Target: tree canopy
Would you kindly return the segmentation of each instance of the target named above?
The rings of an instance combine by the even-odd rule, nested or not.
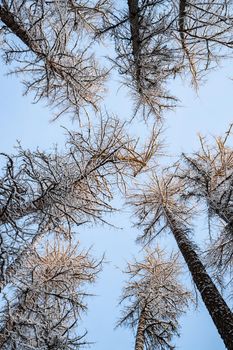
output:
[[[159,248],[155,248],[153,241],[166,232],[174,238],[183,261],[226,347],[233,350],[233,315],[219,287],[224,288],[232,282],[232,178],[233,170],[231,138],[232,134],[231,125],[225,136],[216,137],[214,145],[210,146],[204,137],[200,137],[200,150],[193,154],[182,154],[174,159],[168,157],[164,160],[164,126],[168,109],[177,108],[178,98],[171,88],[171,81],[180,77],[190,82],[196,91],[205,76],[227,58],[231,58],[233,45],[233,1],[197,0],[164,1],[158,0],[130,0],[122,2],[107,0],[82,0],[48,1],[1,0],[0,5],[0,35],[2,60],[9,68],[9,73],[18,75],[23,82],[25,94],[30,94],[34,103],[43,101],[53,109],[53,121],[66,114],[78,122],[78,130],[66,130],[67,140],[63,151],[25,150],[20,144],[14,154],[0,153],[2,168],[0,176],[0,289],[4,304],[1,314],[0,342],[3,349],[77,349],[87,342],[78,332],[80,315],[87,308],[83,298],[88,293],[81,288],[84,282],[93,282],[101,264],[86,251],[80,253],[75,232],[88,223],[109,224],[107,214],[116,212],[113,202],[117,190],[134,210],[134,220],[140,231],[137,241],[151,247],[151,254],[144,250],[144,262],[127,265],[133,280],[123,290],[123,300],[129,303],[119,323],[136,327],[135,349],[173,349],[171,339],[179,330],[178,320],[187,305],[190,294],[179,280],[178,254],[165,259]],[[129,94],[129,103],[135,104],[128,118],[121,118],[112,114],[104,102],[108,92],[107,85],[113,71]],[[203,255],[195,239],[194,218],[198,215],[207,216],[210,236]],[[147,132],[135,137],[133,122],[142,121]],[[213,237],[212,230],[219,230]]]

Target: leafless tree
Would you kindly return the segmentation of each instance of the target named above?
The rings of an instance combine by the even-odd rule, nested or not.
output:
[[[231,50],[233,47],[233,9],[231,0],[223,1],[218,1],[210,0],[206,1],[194,0],[188,1],[184,0],[180,0],[179,3],[178,29],[179,35],[177,38],[183,51],[183,60],[188,62],[188,66],[193,78],[194,83],[198,81],[202,74],[214,67],[214,65],[218,64],[220,59],[226,58],[228,55],[232,56]]]
[[[25,261],[23,266],[14,277],[13,281],[14,291],[13,297],[10,301],[5,297],[5,307],[1,314],[0,345],[2,349],[8,349],[27,350],[31,349],[62,350],[70,350],[77,349],[82,345],[86,343],[83,336],[78,336],[77,322],[80,320],[80,315],[82,311],[86,310],[86,305],[84,299],[86,293],[83,289],[83,284],[93,282],[100,268],[100,264],[91,258],[88,252],[78,252],[79,246],[69,243],[65,243],[60,240],[56,240],[52,245],[47,244],[45,251],[39,254],[35,249],[31,251],[30,257]]]
[[[218,219],[217,221],[222,226],[214,239],[212,236],[208,252],[208,258],[211,266],[215,269],[217,268],[217,274],[224,276],[226,271],[232,272],[233,256],[233,221],[232,217],[233,211],[233,197],[232,193],[233,185],[233,151],[228,141],[232,138],[231,126],[224,137],[216,137],[214,145],[208,145],[207,141],[202,137],[200,137],[201,147],[200,151],[191,156],[183,155],[186,164],[179,176],[187,182],[187,189],[183,195],[187,200],[191,198],[198,200],[203,200],[207,207],[208,214],[210,219]],[[212,223],[216,226],[216,222]]]
[[[215,325],[225,344],[228,349],[233,349],[232,337],[233,335],[233,315],[217,288],[208,274],[204,265],[201,261],[197,251],[197,248],[189,236],[191,229],[191,221],[193,208],[189,207],[182,200],[182,193],[184,193],[186,184],[182,180],[177,178],[174,173],[169,171],[161,176],[154,174],[150,184],[146,185],[143,189],[132,195],[131,202],[135,209],[135,212],[139,219],[138,224],[140,228],[144,227],[144,233],[141,238],[146,242],[149,242],[164,231],[170,232],[174,237],[192,276],[194,282],[212,318]]]
[[[160,119],[162,110],[168,107],[174,106],[176,99],[167,92],[166,82],[168,77],[172,75],[177,63],[173,53],[169,46],[170,30],[166,22],[167,16],[171,10],[170,1],[144,1],[130,0],[122,6],[118,6],[109,18],[110,23],[105,23],[105,26],[100,33],[110,33],[114,39],[117,56],[114,62],[123,78],[124,83],[132,90],[133,98],[135,101],[135,113],[139,111],[142,112],[145,118],[152,112]]]
[[[174,255],[165,260],[164,253],[158,247],[154,252],[148,251],[145,259],[141,262],[135,262],[128,265],[129,280],[124,288],[122,296],[122,302],[126,305],[124,309],[118,325],[131,327],[136,330],[135,350],[152,349],[175,349],[171,342],[173,335],[178,335],[178,318],[184,311],[188,304],[190,298],[190,294],[182,285],[178,280],[181,271],[181,267],[178,261],[178,255]]]
[[[0,181],[0,214],[1,236],[1,289],[8,282],[20,264],[23,256],[47,234],[55,232],[68,238],[72,237],[72,229],[85,222],[91,221],[95,222],[99,220],[106,222],[105,214],[114,210],[110,202],[113,197],[113,190],[117,187],[124,191],[128,179],[146,167],[147,163],[159,146],[158,135],[154,132],[153,137],[142,151],[137,150],[137,140],[131,140],[122,124],[117,120],[109,117],[101,122],[99,128],[87,130],[81,134],[77,132],[68,132],[68,138],[66,144],[66,151],[59,153],[56,149],[50,154],[38,151],[34,152],[26,151],[19,147],[18,154],[12,157],[2,154],[6,161]]]
[[[204,1],[196,0],[165,1],[157,0],[129,0],[124,4],[116,4],[114,11],[105,21],[105,25],[99,34],[110,33],[114,40],[117,54],[116,65],[127,86],[131,88],[136,100],[136,110],[143,111],[145,117],[152,112],[160,119],[162,110],[173,107],[176,103],[176,99],[168,90],[169,80],[179,74],[191,73],[193,84],[197,87],[199,81],[206,72],[217,64],[219,60],[230,55],[233,47],[233,12],[232,1],[226,0],[217,1],[213,0]]]
[[[80,109],[90,106],[97,110],[99,101],[104,90],[103,84],[108,71],[99,67],[92,48],[93,40],[93,35],[89,35],[95,30],[98,23],[102,21],[107,14],[110,1],[106,0],[86,1],[75,1],[71,0],[63,1],[50,1],[20,0],[10,1],[0,1],[1,48],[6,64],[13,61],[14,65],[13,72],[24,75],[25,93],[33,92],[35,101],[46,98],[56,108],[56,116],[68,111],[75,115],[79,115]]]
[[[179,74],[190,72],[195,86],[206,71],[212,68],[224,57],[230,55],[233,44],[233,9],[231,0],[217,2],[213,0],[204,1],[196,0],[165,1],[157,0],[129,0],[123,4],[106,0],[84,1],[80,0],[52,1],[43,1],[5,0],[0,2],[0,12],[2,47],[3,56],[6,62],[15,62],[13,72],[27,74],[25,81],[26,93],[33,91],[35,101],[45,98],[57,108],[56,117],[65,112],[78,116],[80,111],[90,106],[97,110],[104,91],[104,83],[108,70],[100,67],[95,56],[96,42],[95,38],[106,32],[110,33],[114,39],[117,57],[110,57],[123,77],[126,84],[132,89],[137,111],[142,111],[145,117],[152,112],[160,119],[162,110],[173,107],[176,103],[176,98],[168,90],[169,80]]]
[[[200,78],[231,52],[232,46],[233,9],[231,0],[186,1],[130,0],[124,5],[116,1],[114,7],[110,0],[84,1],[80,0],[50,1],[1,0],[0,5],[0,29],[2,54],[6,63],[12,63],[12,72],[24,74],[25,92],[33,92],[35,102],[44,99],[56,108],[56,117],[66,112],[79,117],[81,111],[89,112],[89,106],[98,111],[108,70],[99,66],[95,53],[96,38],[108,32],[114,38],[117,58],[110,57],[124,79],[127,86],[132,89],[136,105],[135,111],[142,111],[145,118],[152,113],[160,120],[162,110],[173,107],[177,100],[168,90],[169,81],[178,74],[191,73],[193,83],[196,87]],[[74,227],[88,221],[106,220],[104,214],[114,210],[111,204],[114,185],[124,189],[129,175],[134,176],[146,168],[148,162],[158,148],[157,135],[155,130],[147,147],[142,152],[137,149],[137,141],[128,137],[123,126],[117,120],[109,118],[106,122],[102,121],[99,130],[89,128],[86,133],[68,132],[67,151],[51,153],[26,151],[19,147],[17,156],[0,155],[6,162],[0,180],[0,284],[1,290],[18,275],[33,250],[45,235],[54,234],[70,238]],[[187,194],[187,181],[180,175],[169,174],[159,179],[155,176],[152,184],[141,194],[135,195],[133,200],[140,218],[140,225],[145,225],[143,239],[150,241],[155,235],[166,229],[172,232],[208,309],[228,349],[232,349],[231,339],[233,323],[230,311],[206,271],[189,236],[192,211],[182,200]],[[231,181],[232,156],[224,141],[219,141],[217,155],[208,154],[209,169],[200,181],[195,195],[206,199],[210,212],[218,216],[225,225],[223,232],[215,243],[216,248],[212,252],[212,260],[225,269],[232,262]],[[195,167],[204,165],[201,153],[197,157],[185,159],[191,168],[189,182],[196,186]],[[9,316],[13,309],[21,318],[21,301],[27,303],[27,293],[20,287],[17,293],[19,301],[14,305],[8,301]],[[216,188],[212,187],[207,196],[204,188],[207,174],[218,169],[220,162],[224,170],[213,176]]]

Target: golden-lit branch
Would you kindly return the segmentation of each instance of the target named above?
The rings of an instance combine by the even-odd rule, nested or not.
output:
[[[100,19],[108,14],[103,11],[107,9],[107,1],[98,1],[88,7],[81,1],[69,1],[65,2],[57,1],[16,1],[3,1],[0,7],[0,20],[3,24],[1,32],[3,42],[2,49],[7,64],[12,61],[17,63],[19,67],[12,69],[15,73],[24,75],[25,93],[33,92],[35,101],[46,98],[56,110],[56,117],[65,112],[79,116],[80,109],[91,106],[97,111],[99,101],[104,90],[103,84],[106,78],[107,70],[99,68],[97,61],[91,48],[93,41],[90,36],[86,39],[87,34],[86,27],[93,29],[96,18]]]
[[[206,269],[197,253],[197,248],[189,237],[191,226],[191,220],[193,212],[192,208],[188,207],[187,203],[183,200],[182,196],[185,191],[186,185],[185,180],[176,177],[177,172],[174,173],[168,172],[159,176],[154,176],[150,184],[139,192],[132,195],[131,202],[135,209],[135,213],[139,219],[138,226],[144,228],[144,233],[141,238],[146,242],[150,241],[164,231],[170,232],[173,236],[192,276],[194,282],[201,295],[202,299],[205,304],[214,323],[225,344],[228,349],[232,349],[233,323],[233,315],[226,303],[208,274]]]
[[[163,109],[174,107],[177,100],[168,90],[168,86],[171,79],[175,78],[177,74],[184,75],[191,74],[193,84],[197,88],[200,80],[207,71],[215,67],[222,58],[232,57],[233,39],[233,6],[230,0],[217,1],[213,0],[203,1],[198,0],[162,1],[158,0],[154,1],[129,0],[127,5],[115,8],[105,25],[100,34],[109,32],[114,39],[117,55],[117,59],[113,62],[122,76],[125,84],[132,90],[135,101],[136,111],[142,111],[145,117],[152,113],[160,120]]]
[[[229,143],[232,137],[232,124],[224,137],[216,137],[213,145],[208,145],[207,141],[202,137],[200,137],[200,151],[191,156],[183,155],[186,165],[180,175],[187,183],[187,189],[184,194],[185,198],[203,199],[207,207],[207,211],[210,218],[218,218],[223,226],[217,234],[217,237],[210,243],[208,256],[210,264],[214,269],[217,267],[219,277],[219,272],[224,273],[226,269],[232,269],[233,257],[233,193],[233,150]]]
[[[82,336],[78,336],[78,322],[82,311],[87,309],[84,300],[86,293],[83,289],[83,285],[94,281],[101,265],[90,257],[87,252],[78,252],[79,246],[65,243],[57,239],[52,245],[47,245],[44,253],[40,254],[33,249],[18,273],[14,276],[13,285],[15,290],[13,299],[10,301],[6,298],[5,303],[5,307],[0,318],[1,323],[0,336],[0,343],[1,349],[12,350],[16,348],[20,350],[44,348],[46,349],[67,350],[77,349],[82,345],[86,343]]]
[[[56,148],[52,154],[39,151],[33,152],[24,150],[20,147],[17,155],[13,156],[2,155],[6,160],[0,181],[0,214],[1,236],[1,248],[3,263],[1,271],[1,289],[20,265],[21,256],[45,235],[53,232],[68,238],[72,237],[72,230],[86,222],[106,221],[106,214],[114,211],[111,202],[114,189],[118,188],[123,191],[130,178],[145,169],[150,159],[155,157],[159,146],[159,131],[154,131],[147,147],[141,151],[137,145],[137,140],[130,139],[122,123],[116,119],[110,118],[102,119],[101,124],[93,130],[88,128],[81,134],[77,132],[68,132],[65,152],[59,152]]]
[[[171,256],[166,260],[164,254],[158,247],[154,252],[148,251],[143,261],[128,264],[127,274],[129,275],[129,279],[123,291],[121,303],[125,306],[123,310],[121,318],[118,323],[118,326],[127,326],[131,328],[136,329],[135,350],[139,350],[156,348],[161,349],[172,349],[174,348],[171,342],[174,335],[178,335],[178,330],[179,326],[178,321],[179,317],[184,311],[188,304],[190,298],[190,294],[181,284],[178,279],[181,272],[181,268],[178,260],[178,256]]]

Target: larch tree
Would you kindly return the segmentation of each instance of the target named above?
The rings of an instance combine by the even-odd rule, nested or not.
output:
[[[231,54],[233,39],[232,25],[233,8],[230,0],[217,2],[213,0],[205,1],[195,0],[187,1],[129,0],[122,3],[109,0],[77,1],[70,0],[62,1],[29,1],[17,0],[11,1],[3,0],[0,5],[2,56],[7,64],[12,63],[12,72],[24,75],[25,93],[33,92],[35,101],[45,98],[56,110],[55,116],[70,112],[72,116],[81,117],[89,111],[90,105],[96,112],[100,107],[100,101],[106,91],[104,85],[109,69],[100,66],[96,53],[97,38],[104,40],[107,33],[113,38],[117,57],[109,56],[112,66],[118,68],[119,73],[123,76],[125,84],[131,89],[136,100],[136,111],[139,110],[146,116],[153,114],[160,120],[162,110],[173,107],[176,103],[176,97],[168,91],[169,80],[177,75],[185,75],[190,73],[195,87],[206,72],[216,66],[221,59]]]
[[[115,186],[123,190],[128,178],[144,168],[149,160],[148,151],[152,152],[159,147],[158,135],[154,134],[147,147],[140,151],[137,147],[137,140],[129,139],[123,125],[116,119],[109,118],[102,121],[99,129],[94,131],[89,129],[81,134],[77,132],[69,132],[66,145],[67,151],[60,154],[56,148],[53,153],[49,154],[39,151],[34,152],[26,151],[19,147],[18,154],[12,156],[1,154],[6,160],[0,184],[1,190],[1,250],[2,254],[1,267],[1,289],[8,282],[20,263],[22,257],[27,254],[27,250],[36,245],[40,239],[50,232],[60,234],[67,238],[71,238],[73,227],[90,221],[95,222],[99,220],[105,222],[104,214],[114,210],[109,201],[113,196],[113,190]]]
[[[212,280],[200,258],[197,248],[190,237],[190,232],[192,229],[192,223],[193,207],[189,205],[182,200],[182,194],[185,193],[186,183],[180,179],[176,177],[176,173],[167,171],[159,176],[155,172],[150,183],[142,188],[134,191],[131,197],[131,203],[135,209],[135,213],[138,218],[138,226],[145,229],[143,233],[139,238],[139,241],[143,241],[149,243],[156,237],[165,231],[170,232],[173,236],[190,272],[194,282],[211,317],[216,327],[224,342],[227,349],[233,349],[233,314]]]
[[[109,118],[105,121],[101,120],[102,99],[106,93],[105,82],[111,69],[116,68],[126,86],[130,89],[135,106],[134,114],[138,114],[146,119],[152,115],[158,124],[162,121],[163,111],[176,105],[178,100],[169,90],[169,81],[179,75],[184,77],[190,75],[195,89],[203,76],[224,58],[231,55],[233,44],[233,6],[231,0],[189,0],[172,1],[150,0],[128,0],[123,3],[109,0],[80,1],[76,0],[55,1],[35,0],[1,0],[0,5],[0,34],[2,58],[11,68],[10,72],[22,76],[26,93],[32,93],[35,102],[43,100],[55,109],[55,118],[67,113],[80,121],[88,121],[89,128],[86,133],[81,126],[79,132],[68,132],[67,150],[63,154],[54,149],[53,153],[24,151],[20,146],[15,156],[0,154],[6,160],[0,180],[0,225],[1,229],[0,244],[0,284],[2,291],[23,271],[24,264],[44,237],[53,234],[71,240],[73,228],[89,221],[105,221],[104,213],[114,211],[110,201],[114,195],[112,189],[115,184],[125,190],[128,175],[135,176],[143,170],[158,150],[157,133],[154,128],[147,147],[143,150],[137,150],[137,140],[132,139],[118,120]],[[219,217],[226,224],[211,253],[213,264],[223,266],[223,270],[232,263],[231,240],[231,175],[232,161],[224,142],[219,141],[217,153],[200,154],[194,157],[184,156],[188,165],[187,176],[170,174],[159,179],[156,175],[147,189],[133,198],[139,216],[140,226],[145,225],[143,239],[150,240],[163,230],[169,230],[174,236],[200,293],[227,348],[232,349],[232,337],[233,319],[232,314],[207,272],[194,245],[189,238],[192,211],[183,198],[191,195],[187,190],[187,186],[193,186],[196,195],[205,199],[210,212]],[[115,46],[115,55],[109,55],[110,66],[101,64],[97,54],[102,42],[109,42],[108,35],[112,38]],[[100,121],[99,130],[91,120],[93,111]],[[27,304],[23,288],[16,297]],[[19,310],[21,304],[12,305],[9,300],[9,309]],[[205,186],[209,180],[212,187],[206,192]],[[17,311],[18,317],[25,317],[24,311]]]
[[[106,0],[89,1],[89,5],[84,1],[34,1],[20,1],[1,1],[0,9],[2,54],[6,64],[13,62],[12,72],[23,75],[25,88],[25,93],[32,92],[36,102],[43,98],[56,108],[56,116],[66,113],[78,116],[81,109],[85,109],[91,106],[96,112],[103,90],[103,84],[107,74],[107,70],[99,66],[93,50],[93,33],[107,14],[110,2]]]
[[[233,13],[233,8],[231,0],[223,1],[210,0],[206,1],[198,0],[163,1],[159,0],[128,0],[122,4],[116,3],[114,9],[106,19],[104,28],[100,29],[99,35],[108,33],[114,40],[116,51],[116,58],[113,63],[123,78],[123,82],[132,92],[135,103],[135,114],[138,110],[146,118],[153,113],[160,120],[162,111],[173,107],[177,104],[177,97],[168,90],[169,81],[178,75],[185,76],[190,75],[195,88],[206,73],[218,65],[222,59],[232,55],[231,51],[233,47],[233,29],[232,25]]]
[[[5,305],[0,318],[1,323],[0,342],[1,349],[11,350],[16,349],[20,350],[39,349],[70,350],[77,349],[86,344],[85,334],[78,335],[76,325],[81,316],[81,312],[85,311],[86,307],[84,299],[87,294],[82,284],[94,282],[96,275],[100,268],[100,263],[91,258],[87,252],[79,252],[80,248],[76,245],[72,245],[59,239],[52,245],[47,243],[44,253],[40,253],[33,249],[29,257],[20,270],[13,278],[14,291],[12,299],[5,297]]]
[[[179,326],[178,321],[179,317],[187,307],[191,295],[182,285],[178,279],[181,272],[181,265],[179,264],[177,255],[170,256],[170,259],[165,259],[163,252],[158,248],[153,251],[148,251],[143,261],[139,262],[129,263],[126,273],[129,275],[129,279],[123,291],[121,303],[125,306],[117,326],[127,326],[136,330],[135,345],[135,350],[169,349],[170,350],[174,349],[172,342],[172,337],[178,334],[178,330]]]
[[[232,274],[233,252],[232,208],[233,202],[232,188],[233,180],[233,149],[229,142],[232,138],[232,124],[224,137],[216,137],[213,144],[209,144],[205,138],[200,137],[200,142],[201,146],[199,151],[191,155],[187,155],[183,154],[183,159],[185,162],[185,166],[182,166],[182,170],[179,175],[187,184],[187,188],[183,196],[187,200],[203,201],[210,220],[210,242],[207,251],[207,257],[209,264],[214,270],[219,279],[225,276],[228,271],[230,274],[230,279]],[[211,229],[214,235],[212,236]]]
[[[127,134],[123,124],[119,120],[108,117],[106,120],[102,119],[99,129],[87,129],[86,133],[82,129],[82,134],[78,132],[68,132],[66,151],[59,153],[57,149],[49,154],[38,150],[34,152],[23,150],[19,145],[18,154],[11,156],[4,154],[0,155],[6,160],[3,170],[0,184],[1,190],[0,198],[1,202],[1,290],[3,294],[10,287],[15,287],[15,280],[24,279],[23,269],[33,255],[35,250],[45,238],[51,239],[51,235],[72,242],[73,230],[84,223],[106,222],[106,215],[114,210],[110,202],[113,196],[114,187],[124,192],[128,179],[145,168],[151,154],[159,146],[156,132],[145,149],[138,149],[137,140],[131,140]],[[33,282],[29,289],[33,292],[33,288],[37,286]],[[1,331],[5,340],[4,326]],[[34,268],[32,268],[32,277],[34,281]],[[38,269],[40,269],[40,260],[38,260]],[[39,283],[39,270],[38,279],[36,283]],[[38,298],[41,298],[38,291]]]

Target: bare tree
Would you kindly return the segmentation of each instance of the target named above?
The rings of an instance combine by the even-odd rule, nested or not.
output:
[[[52,240],[51,235],[70,240],[76,227],[88,221],[95,222],[106,222],[106,214],[114,211],[111,201],[114,189],[117,188],[124,192],[129,179],[146,168],[147,163],[159,147],[158,137],[159,133],[154,130],[153,136],[146,146],[140,149],[137,139],[130,139],[126,131],[126,126],[115,119],[108,117],[106,120],[102,119],[99,127],[87,129],[81,133],[67,131],[68,134],[65,151],[60,152],[55,148],[52,153],[25,151],[19,146],[16,156],[1,155],[6,162],[3,167],[0,181],[1,273],[1,289],[3,293],[9,290],[9,286],[17,288],[13,299],[7,300],[7,304],[2,313],[2,328],[0,334],[0,347],[4,349],[29,349],[33,348],[58,349],[75,349],[83,342],[79,336],[70,338],[69,334],[77,322],[80,310],[84,308],[77,288],[82,281],[92,279],[91,270],[97,265],[87,261],[86,255],[75,255],[75,249],[70,244],[67,249],[57,246],[40,255],[36,251],[45,237]],[[54,307],[58,313],[54,318]]]
[[[117,54],[116,65],[126,84],[133,92],[136,103],[136,111],[143,111],[145,118],[152,112],[157,118],[161,119],[161,113],[164,109],[173,107],[176,103],[176,99],[168,90],[169,80],[173,78],[178,74],[183,74],[191,73],[193,83],[196,88],[199,81],[207,71],[215,67],[219,60],[232,55],[231,50],[233,46],[233,11],[232,2],[223,0],[217,2],[213,0],[204,1],[196,0],[165,1],[157,0],[129,0],[123,5],[118,5],[106,20],[105,25],[99,33],[101,34],[109,32],[114,40]]]
[[[1,314],[0,345],[2,349],[8,349],[27,350],[31,349],[62,350],[66,350],[77,349],[86,342],[82,336],[78,336],[77,329],[77,323],[80,319],[80,313],[87,309],[84,300],[86,293],[83,289],[83,284],[93,282],[100,268],[100,264],[91,258],[88,252],[77,252],[81,249],[76,245],[69,243],[65,243],[60,240],[56,240],[52,245],[47,244],[45,252],[39,253],[34,249],[23,266],[13,279],[14,293],[13,297],[11,301],[5,298],[5,307]]]
[[[184,311],[188,304],[190,294],[181,284],[178,280],[181,271],[181,267],[178,261],[178,255],[172,255],[169,259],[165,259],[164,254],[158,247],[154,252],[148,251],[145,259],[141,262],[135,262],[128,265],[129,280],[124,289],[122,296],[122,301],[126,306],[123,311],[122,316],[118,324],[122,326],[126,325],[136,330],[135,350],[152,349],[175,349],[171,343],[172,337],[178,334],[178,318]]]
[[[186,164],[179,176],[187,182],[187,189],[184,194],[185,199],[193,198],[196,200],[202,200],[206,204],[208,214],[210,219],[217,218],[222,227],[215,238],[211,237],[210,247],[209,245],[208,257],[211,265],[215,270],[217,267],[217,273],[219,278],[219,272],[223,277],[226,271],[232,272],[233,254],[233,220],[232,216],[233,212],[233,197],[232,193],[233,185],[233,152],[232,147],[228,144],[232,134],[232,125],[224,137],[216,137],[214,145],[208,145],[207,141],[202,137],[200,137],[201,147],[200,151],[191,156],[183,155]],[[213,225],[216,226],[216,221]]]
[[[232,55],[230,50],[233,48],[233,26],[232,28],[233,12],[232,1],[229,0],[217,2],[213,0],[206,1],[194,0],[189,1],[183,0],[179,0],[179,6],[178,29],[180,38],[177,38],[183,51],[183,60],[188,62],[188,66],[193,78],[194,83],[197,83],[199,79],[207,70],[212,68],[219,63],[219,60]]]
[[[161,111],[166,108],[173,107],[177,100],[167,92],[166,84],[168,79],[177,67],[177,60],[169,46],[170,35],[170,31],[167,21],[167,16],[172,9],[168,1],[145,1],[129,0],[122,9],[117,8],[109,18],[110,23],[105,23],[105,27],[99,33],[109,32],[114,39],[117,56],[114,62],[123,78],[124,83],[131,89],[135,103],[135,113],[142,112],[146,119],[151,112],[159,119],[161,118]]]
[[[8,63],[13,61],[14,65],[13,72],[24,74],[25,93],[33,92],[35,101],[46,98],[56,109],[57,116],[65,112],[70,112],[74,115],[79,115],[80,109],[91,105],[97,111],[99,101],[104,90],[103,84],[108,71],[99,67],[92,48],[93,40],[93,35],[90,35],[107,14],[107,10],[110,5],[109,0],[99,0],[87,2],[83,1],[51,1],[17,0],[15,1],[1,1],[0,8],[0,18],[2,42],[2,49],[4,60]]]
[[[164,231],[171,232],[174,237],[192,276],[194,282],[201,295],[204,302],[215,325],[225,344],[228,349],[233,349],[232,337],[233,335],[233,315],[223,298],[208,274],[205,267],[198,256],[197,249],[189,237],[191,226],[192,208],[182,201],[182,195],[185,191],[185,183],[181,180],[177,179],[174,174],[169,172],[160,176],[154,174],[151,183],[139,192],[132,195],[131,202],[135,209],[135,212],[139,219],[138,227],[144,227],[144,233],[141,237],[144,241],[149,242]]]
[[[117,57],[110,57],[124,78],[124,82],[133,92],[137,111],[142,111],[145,117],[152,112],[160,119],[162,110],[173,107],[176,103],[176,98],[168,90],[169,80],[180,74],[190,72],[195,86],[206,71],[212,68],[223,58],[231,54],[233,43],[233,33],[232,29],[233,11],[231,0],[217,2],[213,0],[204,1],[196,0],[165,1],[157,0],[128,0],[125,4],[113,3],[109,0],[82,1],[78,0],[55,1],[33,0],[27,1],[19,0],[9,1],[3,0],[0,5],[0,14],[3,57],[7,63],[15,61],[13,72],[27,74],[25,93],[33,91],[35,101],[45,98],[57,109],[56,116],[66,112],[78,116],[83,109],[88,112],[87,107],[92,106],[96,111],[104,91],[104,83],[108,70],[100,67],[95,56],[96,37],[108,31],[114,39]]]
[[[82,134],[75,132],[68,132],[68,137],[66,145],[66,151],[60,154],[56,148],[52,154],[38,151],[34,152],[26,151],[19,147],[18,154],[12,157],[2,154],[7,159],[0,182],[0,214],[1,236],[1,289],[10,280],[16,269],[20,266],[22,257],[46,235],[52,232],[70,238],[72,234],[72,229],[87,221],[99,221],[106,222],[104,215],[114,210],[110,202],[113,197],[113,191],[116,186],[124,191],[128,179],[146,167],[149,160],[154,155],[154,151],[159,148],[158,135],[154,132],[153,137],[145,148],[140,151],[137,146],[137,140],[131,140],[122,124],[116,119],[109,118],[102,121],[98,129],[88,129]]]
[[[79,117],[81,111],[89,112],[89,105],[97,112],[104,89],[104,84],[108,70],[99,66],[95,53],[97,36],[109,32],[114,39],[117,55],[116,60],[111,56],[111,60],[124,77],[125,83],[132,90],[136,105],[135,111],[142,111],[145,118],[152,113],[160,120],[162,110],[173,107],[177,100],[168,90],[169,80],[180,74],[190,73],[195,87],[204,73],[215,66],[223,56],[230,54],[233,44],[232,29],[233,17],[231,0],[207,1],[189,0],[171,1],[129,0],[123,4],[112,6],[111,0],[75,1],[1,0],[0,5],[0,29],[2,54],[6,63],[12,63],[12,72],[25,75],[25,93],[33,92],[35,102],[44,99],[56,108],[56,117],[65,112]],[[106,122],[102,121],[99,129],[88,129],[86,133],[69,132],[66,151],[52,153],[26,151],[19,147],[17,156],[1,155],[6,161],[0,181],[0,285],[2,289],[15,278],[42,238],[51,233],[70,238],[74,227],[88,221],[106,221],[105,214],[114,210],[111,204],[115,184],[124,191],[128,176],[134,176],[146,168],[148,161],[158,149],[157,134],[153,131],[149,144],[142,152],[137,149],[137,140],[132,140],[118,121],[109,118]],[[141,195],[136,195],[133,201],[137,207],[141,225],[145,224],[144,239],[149,240],[157,233],[167,229],[172,232],[185,259],[205,303],[227,347],[232,350],[231,340],[233,323],[230,311],[206,271],[189,237],[191,212],[181,197],[187,194],[186,182],[181,178],[177,181],[172,173],[160,180],[155,176],[153,184]],[[231,216],[231,178],[229,165],[224,175],[214,175],[219,183],[208,194],[207,202],[209,209],[225,223],[224,232],[217,241],[215,261],[226,268],[232,261]],[[13,310],[22,317],[20,302],[13,305],[9,302],[9,313]],[[224,143],[219,153],[220,161],[225,154]],[[199,162],[201,157],[187,160],[188,164]],[[223,166],[232,159],[227,153]],[[27,292],[21,297],[27,303]],[[206,195],[200,191],[199,197]],[[201,185],[206,184],[202,178]]]

